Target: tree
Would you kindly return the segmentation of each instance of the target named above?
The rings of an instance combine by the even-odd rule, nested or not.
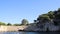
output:
[[[28,20],[24,19],[22,21],[22,25],[28,25],[29,24]]]
[[[10,26],[13,24],[9,23],[6,25]]]
[[[20,26],[22,24],[12,24],[15,26]]]
[[[36,21],[38,20],[34,20],[34,23],[38,22]]]
[[[48,12],[48,15],[50,19],[53,19],[54,17],[54,13],[55,12],[52,11]]]
[[[41,15],[36,19],[39,20],[50,20],[49,16],[47,14],[43,14]]]
[[[55,18],[54,21],[54,25],[60,25],[60,8],[56,11],[54,11]]]
[[[40,24],[43,24],[47,22],[49,23],[50,19],[51,18],[47,15],[49,14],[41,14],[43,15],[39,15],[39,17],[37,19],[37,26],[41,27],[40,26]]]
[[[58,8],[58,12],[60,12],[60,8]]]
[[[7,25],[5,23],[1,22],[0,21],[0,25]]]

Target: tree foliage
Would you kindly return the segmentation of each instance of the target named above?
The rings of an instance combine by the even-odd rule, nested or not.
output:
[[[23,19],[21,24],[24,25],[25,25],[29,24],[28,20],[24,19]]]
[[[45,22],[53,20],[54,24],[56,25],[57,24],[58,25],[60,21],[59,18],[60,20],[60,8],[56,11],[57,10],[53,11],[49,11],[49,12],[45,14],[39,15],[36,21],[38,21],[38,25],[41,21],[44,22]]]
[[[44,14],[40,15],[37,19],[39,22],[41,20],[46,21],[50,20],[49,16],[47,14]]]
[[[3,22],[0,22],[0,25],[7,25]]]
[[[9,23],[8,22],[7,26],[11,26],[13,24]]]
[[[49,14],[48,15],[50,19],[52,19],[56,16],[54,16],[54,12],[52,11],[51,11],[47,13]]]
[[[22,24],[12,24],[15,26],[20,26]]]
[[[60,25],[60,9],[59,7],[57,11],[54,11],[55,18],[54,21],[54,25]]]

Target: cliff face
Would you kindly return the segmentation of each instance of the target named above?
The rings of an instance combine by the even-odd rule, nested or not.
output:
[[[55,23],[58,25],[60,25],[60,11],[55,11],[54,14],[55,15],[54,22]]]
[[[37,26],[31,26],[31,25],[24,29],[26,31],[58,31],[60,29],[59,26],[55,26],[53,23],[51,23],[45,22],[47,23]]]

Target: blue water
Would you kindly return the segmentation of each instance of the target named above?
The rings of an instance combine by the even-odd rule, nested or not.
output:
[[[60,32],[0,32],[0,34],[60,34]]]

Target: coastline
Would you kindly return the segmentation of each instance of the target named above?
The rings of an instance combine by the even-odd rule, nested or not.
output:
[[[27,29],[28,26],[0,26],[0,32],[21,32],[22,31],[22,32],[60,32],[60,31],[40,31],[39,29],[38,30],[34,29],[34,27],[33,28],[32,27],[29,27],[30,29]],[[32,28],[32,29],[31,28]]]

